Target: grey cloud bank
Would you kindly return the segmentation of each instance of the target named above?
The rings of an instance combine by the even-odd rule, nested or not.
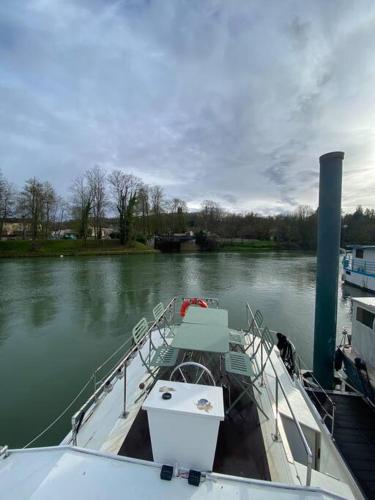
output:
[[[145,182],[161,184],[168,195],[182,197],[193,207],[210,197],[235,210],[254,210],[265,213],[292,209],[299,204],[317,205],[318,155],[333,150],[345,150],[344,208],[351,211],[358,203],[374,208],[375,171],[374,167],[375,41],[375,2],[301,1],[132,0],[124,1],[84,0],[35,0],[27,1],[3,0],[0,5],[0,134],[1,168],[8,178],[19,185],[32,175],[52,182],[62,194],[66,193],[74,176],[97,163],[107,169],[121,167],[143,178]]]

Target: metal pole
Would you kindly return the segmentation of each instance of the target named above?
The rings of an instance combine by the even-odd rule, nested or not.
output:
[[[126,374],[127,366],[127,361],[124,361],[123,368],[123,378],[124,382],[123,397],[123,417],[126,418],[128,414],[128,413],[126,410],[127,390],[127,386],[126,388],[127,382],[127,372]]]
[[[77,439],[76,422],[76,414],[72,417],[71,421],[72,427],[72,445],[75,446],[77,445]]]
[[[306,486],[310,486],[311,485],[312,467],[312,455],[310,454],[308,454],[307,459],[307,469],[306,482]]]
[[[96,394],[97,385],[96,372],[97,371],[94,371],[93,376],[94,388],[95,402],[97,402],[98,398]]]
[[[264,379],[265,365],[267,362],[267,358],[268,360],[267,356],[265,362],[264,360],[264,351],[265,345],[264,347],[265,342],[264,338],[265,330],[266,327],[263,327],[263,329],[261,329],[257,327],[260,335],[261,349],[261,384],[259,385],[264,386],[265,384]]]
[[[318,240],[315,315],[314,350],[314,375],[322,386],[326,389],[332,389],[333,383],[333,361],[336,343],[337,309],[338,281],[341,219],[342,164],[344,156],[344,152],[331,152],[320,157],[319,211],[318,216]]]
[[[279,413],[278,406],[279,393],[278,388],[278,380],[276,376],[276,388],[275,393],[276,405],[276,409],[275,428],[275,438],[274,436],[275,441],[278,441],[279,437],[278,418]]]

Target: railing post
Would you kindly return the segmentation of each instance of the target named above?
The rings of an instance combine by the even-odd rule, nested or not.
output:
[[[127,409],[126,411],[127,392],[127,361],[124,361],[123,366],[123,378],[124,382],[123,395],[123,415],[122,413],[123,418],[126,418],[128,414]]]
[[[275,434],[273,437],[275,442],[279,440],[279,433],[278,418],[279,414],[278,405],[279,396],[278,379],[276,375],[275,382],[276,382],[275,387],[275,404],[276,408],[275,423]]]
[[[98,399],[98,396],[96,394],[97,383],[96,374],[96,369],[93,374],[94,390],[94,399],[96,403]]]
[[[264,385],[264,377],[263,360],[263,339],[261,335],[260,339],[261,345],[261,382],[260,384],[262,388]]]
[[[77,424],[76,415],[78,414],[76,414],[71,418],[72,432],[72,444],[73,446],[77,446]]]
[[[310,486],[311,485],[312,467],[312,457],[311,453],[308,453],[307,462],[308,462],[307,467],[306,482],[306,486]]]

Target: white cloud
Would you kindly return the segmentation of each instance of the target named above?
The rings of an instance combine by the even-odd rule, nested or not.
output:
[[[375,4],[368,2],[345,3],[338,1],[298,2],[223,0],[128,0],[111,2],[102,0],[34,0],[26,3],[4,0],[0,6],[0,57],[3,77],[0,83],[0,147],[4,174],[19,184],[32,175],[52,181],[64,193],[76,173],[95,164],[103,164],[107,169],[122,167],[142,177],[145,182],[162,184],[169,195],[184,198],[194,207],[203,199],[212,198],[236,210],[250,209],[264,212],[289,209],[305,203],[317,206],[318,155],[336,149],[345,150],[344,207],[350,209],[359,203],[374,207],[375,174],[373,169],[375,125],[372,112],[375,96]]]

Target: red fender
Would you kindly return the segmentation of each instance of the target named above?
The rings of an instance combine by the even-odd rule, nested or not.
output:
[[[202,308],[208,308],[208,304],[202,299],[198,298],[193,298],[189,299],[185,299],[182,303],[180,310],[180,313],[181,317],[185,317],[186,311],[190,305],[198,305]]]

